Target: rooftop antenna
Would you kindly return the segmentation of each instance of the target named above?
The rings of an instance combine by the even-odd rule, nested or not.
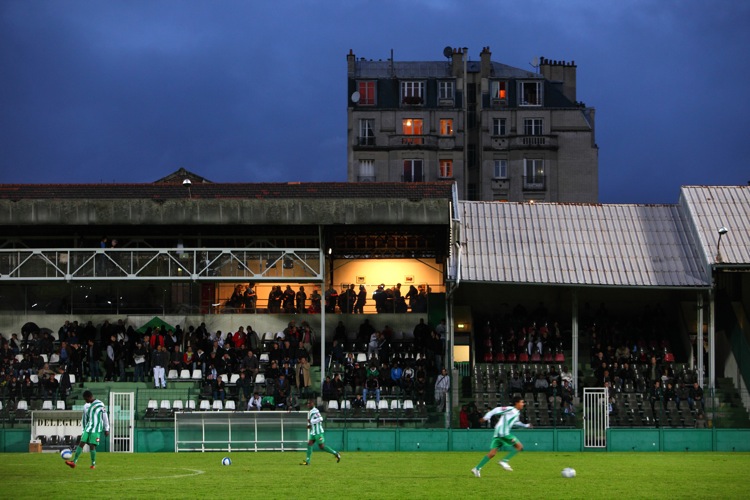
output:
[[[534,57],[532,61],[533,62],[528,63],[535,69],[536,74],[537,73],[539,72],[539,59],[538,57]]]
[[[394,49],[390,49],[390,57],[389,61],[390,65],[390,75],[392,78],[395,77],[394,64]]]

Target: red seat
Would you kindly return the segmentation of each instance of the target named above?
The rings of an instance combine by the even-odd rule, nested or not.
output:
[[[494,359],[496,363],[503,363],[505,360],[505,354],[502,352],[498,352],[497,354],[496,352]]]
[[[529,361],[529,357],[527,353],[525,352],[523,352],[518,355],[518,361],[521,362],[527,362]]]
[[[488,352],[484,354],[484,359],[483,357],[484,362],[488,362],[488,363],[493,361],[493,356],[491,352]]]
[[[531,361],[534,362],[539,362],[541,361],[541,357],[539,353],[538,352],[534,352],[531,357]]]
[[[551,362],[555,359],[554,358],[551,352],[546,352],[543,357],[543,361],[546,362]]]
[[[565,357],[564,353],[560,352],[559,352],[555,354],[555,358],[554,361],[557,362],[563,362],[565,361]]]
[[[517,361],[517,357],[516,354],[511,352],[507,354],[506,359],[507,362],[515,362]]]
[[[669,352],[667,353],[666,353],[664,357],[664,361],[670,363],[674,362],[675,359],[673,353]]]

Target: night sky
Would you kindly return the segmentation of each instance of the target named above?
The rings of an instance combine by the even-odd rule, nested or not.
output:
[[[444,46],[468,47],[471,60],[478,60],[482,47],[489,46],[494,61],[529,70],[535,57],[577,62],[577,98],[596,109],[596,138],[599,149],[601,203],[677,203],[680,185],[745,185],[750,179],[750,101],[747,90],[750,73],[750,3],[742,0],[502,1],[456,0],[158,1],[1,0],[0,5],[0,183],[149,183],[183,167],[216,182],[346,181],[346,55],[351,48],[358,57],[387,60],[392,48],[396,61],[443,60]]]

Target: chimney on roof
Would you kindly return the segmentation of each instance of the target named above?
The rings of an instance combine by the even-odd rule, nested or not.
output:
[[[350,77],[354,77],[355,75],[355,66],[356,58],[354,54],[352,49],[351,48],[349,52],[347,55],[347,62],[348,76]]]
[[[487,78],[491,76],[492,66],[491,58],[491,54],[489,46],[483,48],[480,54],[480,69],[482,78]]]
[[[452,76],[458,78],[462,77],[463,73],[463,53],[462,49],[458,48],[454,48],[451,57],[451,62]]]
[[[576,66],[574,61],[569,62],[563,61],[552,61],[540,56],[539,65],[539,69],[544,78],[552,82],[560,83],[562,86],[562,92],[569,100],[575,103],[577,101],[576,94]]]

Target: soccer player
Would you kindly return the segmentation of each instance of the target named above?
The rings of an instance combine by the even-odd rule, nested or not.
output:
[[[521,396],[515,396],[512,402],[512,406],[504,407],[498,407],[486,413],[480,420],[480,422],[488,421],[495,415],[500,415],[494,431],[490,452],[470,471],[477,477],[480,477],[482,467],[494,457],[499,449],[506,445],[512,448],[510,451],[499,463],[505,470],[509,471],[513,470],[508,462],[514,455],[523,450],[522,444],[511,432],[513,426],[519,426],[527,428],[531,428],[532,424],[525,424],[519,421],[520,411],[525,407],[525,402]]]
[[[325,445],[324,431],[322,423],[323,419],[319,411],[315,406],[315,399],[308,399],[308,406],[309,410],[307,418],[308,439],[306,459],[299,465],[309,465],[311,458],[314,443],[317,442],[320,449],[335,456],[337,463],[342,459],[340,453]]]
[[[83,445],[88,444],[90,448],[91,464],[90,468],[95,470],[96,464],[96,448],[100,441],[100,437],[102,432],[108,437],[110,428],[108,416],[104,404],[99,400],[94,398],[92,392],[87,390],[82,394],[86,402],[83,408],[82,425],[82,434],[75,452],[73,459],[65,462],[69,467],[74,468],[83,450]]]

